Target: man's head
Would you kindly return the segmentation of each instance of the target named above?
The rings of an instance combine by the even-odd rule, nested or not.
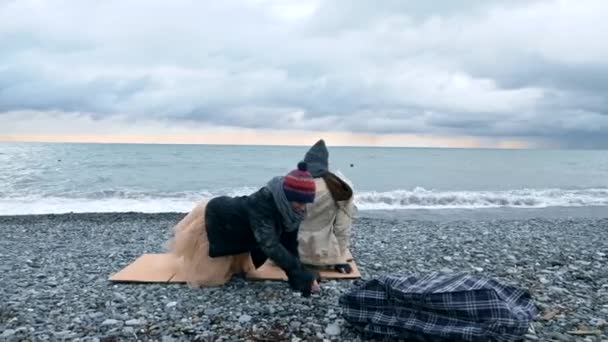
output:
[[[311,203],[314,202],[316,187],[314,180],[311,175],[307,170],[307,164],[304,162],[300,162],[297,169],[292,171],[284,177],[283,188],[287,199],[296,211],[304,211],[307,203]]]

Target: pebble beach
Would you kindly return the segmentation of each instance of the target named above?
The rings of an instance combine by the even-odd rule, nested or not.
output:
[[[353,285],[353,281],[324,281],[320,294],[305,299],[281,282],[254,282],[236,278],[224,287],[195,289],[183,284],[115,284],[107,278],[145,252],[162,252],[170,229],[185,213],[149,214],[127,213],[0,216],[0,299],[0,340],[70,340],[95,341],[140,340],[170,341],[189,340],[212,341],[264,341],[383,340],[356,332],[342,318],[337,299]],[[566,215],[527,215],[520,217],[459,217],[435,220],[405,213],[400,215],[359,215],[354,224],[351,249],[364,279],[384,274],[420,274],[433,271],[452,272],[469,272],[491,277],[530,290],[540,313],[525,338],[530,341],[608,341],[608,214],[591,217],[570,217]]]

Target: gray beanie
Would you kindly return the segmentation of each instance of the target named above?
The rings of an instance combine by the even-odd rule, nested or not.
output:
[[[328,172],[328,161],[329,153],[326,147],[325,143],[323,139],[321,139],[314,144],[309,150],[306,154],[304,160],[308,166],[308,170],[315,179],[322,176]]]

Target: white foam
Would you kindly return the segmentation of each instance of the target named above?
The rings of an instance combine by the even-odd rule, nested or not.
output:
[[[195,192],[178,192],[174,193],[158,192],[150,192],[127,190],[115,190],[99,191],[88,193],[63,193],[59,196],[39,195],[16,196],[12,197],[0,196],[0,215],[22,215],[103,212],[136,212],[149,213],[172,212],[188,212],[199,202],[219,195],[240,196],[249,194],[257,190],[253,188],[242,188],[238,189],[228,189],[211,192],[207,191]]]
[[[93,199],[63,198],[51,197],[43,200],[35,200],[20,198],[10,199],[0,199],[0,215],[52,214],[73,213],[102,212],[137,212],[148,213],[171,212],[186,212],[193,208],[197,201],[191,201],[183,199],[102,199],[95,200]]]
[[[417,188],[411,190],[399,190],[384,192],[356,192],[355,202],[359,210],[447,209],[471,209],[507,207],[514,208],[539,208],[565,206],[569,207],[592,206],[608,206],[608,189],[587,189],[573,190],[551,189],[527,189],[500,191],[436,191]],[[256,188],[242,188],[213,191],[168,193],[121,190],[114,190],[86,193],[63,193],[59,195],[43,195],[11,196],[7,194],[0,195],[0,215],[52,214],[98,212],[139,212],[148,213],[171,212],[189,212],[198,201],[220,195],[239,196],[249,194],[257,190]]]
[[[608,189],[589,189],[573,190],[551,189],[529,189],[498,191],[434,191],[416,187],[414,190],[400,190],[385,192],[364,192],[356,195],[356,206],[362,210],[386,210],[409,209],[470,209],[507,207],[516,208],[539,208],[563,206],[599,206],[608,205]]]

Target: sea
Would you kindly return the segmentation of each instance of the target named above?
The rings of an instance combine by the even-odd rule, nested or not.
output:
[[[309,147],[303,146],[239,146],[215,145],[52,143],[0,143],[0,215],[15,215],[108,212],[187,212],[199,201],[220,195],[247,195],[259,189],[272,177],[285,174],[296,167]],[[355,205],[361,212],[424,210],[428,212],[456,209],[474,211],[505,209],[580,208],[590,207],[608,214],[608,150],[477,149],[360,147],[329,147],[331,170],[346,178],[355,189]]]

